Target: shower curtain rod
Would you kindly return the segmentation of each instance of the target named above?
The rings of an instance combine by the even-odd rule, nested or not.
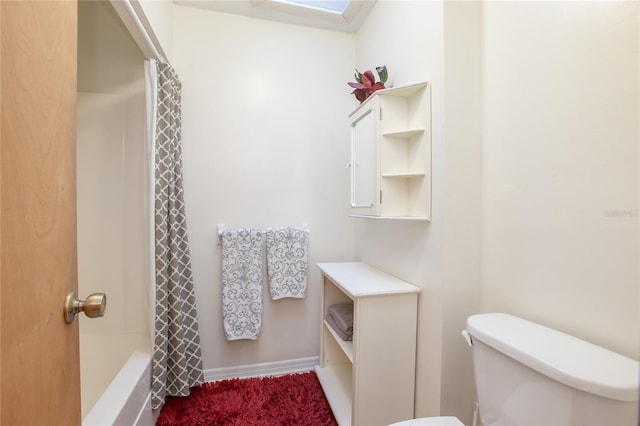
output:
[[[109,0],[112,5],[127,29],[142,51],[148,59],[156,59],[166,63],[167,60],[162,49],[157,40],[151,26],[146,19],[149,29],[146,28],[142,21],[138,12],[130,0]],[[144,15],[143,11],[139,12]],[[142,6],[137,7],[141,9]]]

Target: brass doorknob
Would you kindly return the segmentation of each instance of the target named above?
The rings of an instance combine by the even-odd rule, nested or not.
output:
[[[84,300],[78,299],[74,291],[66,296],[64,307],[64,315],[66,323],[72,323],[74,320],[77,313],[84,312],[87,317],[91,318],[102,317],[106,309],[107,298],[105,293],[94,293],[90,295]]]

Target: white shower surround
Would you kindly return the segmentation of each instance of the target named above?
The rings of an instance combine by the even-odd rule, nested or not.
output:
[[[79,50],[78,118],[78,208],[79,288],[81,297],[97,291],[106,291],[108,300],[106,317],[95,320],[80,317],[81,375],[83,424],[153,424],[148,397],[150,393],[150,374],[152,303],[149,276],[153,277],[153,264],[151,256],[153,229],[146,226],[153,223],[150,192],[153,180],[151,163],[152,153],[145,145],[145,103],[144,58],[106,5],[95,2],[81,20]],[[112,69],[115,63],[117,72],[104,73],[104,69]],[[105,34],[109,36],[96,38],[86,34]],[[133,38],[146,38],[132,34]]]

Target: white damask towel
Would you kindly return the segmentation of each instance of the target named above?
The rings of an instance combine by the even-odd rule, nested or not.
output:
[[[271,228],[266,231],[267,251],[267,268],[272,299],[275,300],[287,297],[294,298],[303,298],[306,292],[308,265],[307,259],[308,251],[308,230],[304,228],[288,227],[281,228]]]
[[[222,236],[222,257],[223,319],[224,328],[227,340],[256,339],[261,330],[262,308],[262,246],[263,234],[257,229],[226,229]]]

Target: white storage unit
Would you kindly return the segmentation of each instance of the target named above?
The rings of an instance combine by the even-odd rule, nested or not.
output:
[[[389,218],[409,220],[430,220],[431,212],[431,103],[430,83],[426,82],[411,85],[380,90],[374,93],[349,115],[351,126],[351,216],[371,218]]]
[[[413,418],[414,412],[415,365],[416,347],[417,305],[420,288],[376,269],[364,263],[351,262],[347,263],[318,263],[323,276],[320,365],[315,370],[334,414],[340,426],[353,425],[387,425],[394,422]],[[353,303],[353,341],[343,341],[324,319],[329,307],[337,303]]]

